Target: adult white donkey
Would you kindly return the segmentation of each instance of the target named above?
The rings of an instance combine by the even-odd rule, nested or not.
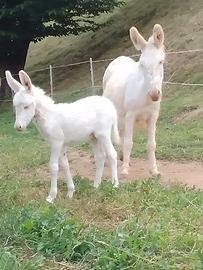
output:
[[[111,100],[114,104],[117,110],[118,116],[118,124],[121,141],[120,149],[121,157],[123,160],[122,174],[128,174],[131,149],[133,144],[133,135],[134,123],[136,127],[136,122],[143,120],[147,123],[148,135],[148,141],[147,146],[149,162],[149,170],[152,175],[156,175],[159,173],[157,167],[155,154],[156,142],[155,137],[156,127],[156,123],[159,115],[161,98],[162,94],[163,66],[165,56],[164,49],[164,33],[161,25],[155,23],[152,36],[146,41],[134,26],[130,30],[130,37],[136,49],[141,50],[141,55],[139,61],[137,62],[128,57],[122,56],[117,58],[110,63],[105,72],[103,79],[103,95]]]
[[[57,185],[58,163],[60,164],[64,172],[68,188],[68,196],[72,198],[74,191],[74,184],[71,175],[65,149],[65,143],[74,142],[90,138],[94,153],[96,166],[96,178],[94,184],[95,188],[100,185],[104,167],[105,157],[107,156],[111,168],[112,182],[116,187],[119,185],[117,175],[117,154],[111,142],[111,133],[113,129],[115,141],[119,139],[117,124],[117,115],[115,107],[110,100],[104,97],[97,96],[93,96],[81,99],[75,102],[69,104],[65,103],[54,104],[54,102],[50,97],[46,96],[43,90],[33,85],[28,75],[23,71],[19,72],[20,83],[14,79],[9,71],[5,71],[8,84],[15,93],[13,100],[13,104],[16,112],[16,119],[14,127],[19,131],[24,130],[31,121],[34,122],[42,136],[48,141],[51,146],[50,168],[51,176],[51,189],[46,201],[51,202],[56,198],[57,192]]]

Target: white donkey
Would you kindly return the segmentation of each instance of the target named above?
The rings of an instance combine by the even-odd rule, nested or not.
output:
[[[147,145],[149,164],[149,170],[152,175],[156,175],[159,174],[157,167],[155,154],[156,144],[155,136],[156,130],[156,123],[159,115],[162,92],[162,84],[164,71],[163,66],[165,56],[164,49],[164,33],[161,25],[155,23],[152,36],[146,41],[134,26],[130,28],[130,37],[136,49],[142,51],[139,62],[136,62],[128,57],[122,56],[117,58],[111,62],[104,73],[103,82],[103,95],[111,100],[114,104],[117,110],[118,116],[118,124],[121,141],[120,149],[121,159],[123,159],[122,174],[128,174],[130,157],[133,144],[133,135],[134,125],[141,120],[147,123],[148,135],[148,141]]]
[[[69,104],[65,103],[54,104],[54,102],[50,97],[46,96],[43,90],[33,85],[28,75],[23,71],[19,72],[20,83],[14,79],[9,71],[5,71],[8,84],[15,93],[13,100],[13,104],[16,112],[16,119],[14,127],[19,131],[24,130],[32,119],[42,136],[48,141],[51,146],[50,168],[51,176],[51,189],[46,201],[51,202],[56,198],[57,192],[57,185],[58,163],[59,163],[64,172],[68,189],[68,196],[72,197],[75,189],[71,175],[65,149],[65,143],[75,142],[90,138],[94,153],[96,166],[96,176],[94,184],[96,188],[100,185],[104,167],[105,157],[107,156],[111,168],[112,182],[116,188],[119,184],[117,174],[117,154],[111,142],[111,133],[113,129],[114,139],[118,141],[119,137],[117,125],[117,115],[115,107],[109,99],[99,96],[93,96],[81,99],[75,102]]]

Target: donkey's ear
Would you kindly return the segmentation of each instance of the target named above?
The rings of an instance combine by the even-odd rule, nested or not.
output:
[[[132,41],[134,45],[137,50],[143,50],[147,43],[147,42],[142,35],[138,32],[137,28],[133,27],[131,27],[129,33],[130,31],[130,35],[131,41]]]
[[[6,72],[5,70],[6,79],[9,86],[15,93],[19,91],[22,86],[19,82],[12,77],[11,72],[7,70]]]
[[[159,48],[159,47],[163,46],[164,40],[164,32],[162,26],[159,24],[155,24],[153,28],[153,33],[154,41],[155,45]]]
[[[32,83],[30,78],[26,72],[22,70],[20,71],[19,72],[19,76],[21,84],[27,89],[25,90],[31,91],[32,87]]]

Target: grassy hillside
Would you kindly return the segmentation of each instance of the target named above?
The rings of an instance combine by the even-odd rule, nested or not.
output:
[[[135,25],[147,39],[151,33],[154,23],[162,24],[165,32],[166,46],[167,51],[194,49],[202,47],[203,41],[202,28],[203,30],[203,3],[201,0],[191,1],[193,0],[180,1],[147,0],[143,1],[135,0],[127,0],[125,5],[110,15],[103,16],[99,19],[111,23],[96,33],[91,32],[83,34],[77,37],[73,36],[60,38],[47,38],[41,42],[30,46],[26,67],[31,70],[46,67],[50,64],[57,65],[67,64],[87,60],[91,57],[94,59],[101,59],[117,57],[122,54],[129,55],[137,53],[131,43],[128,33],[130,26]],[[177,55],[168,56],[166,66],[166,78],[175,71],[173,80],[180,81],[203,82],[201,74],[203,67],[203,53],[195,53],[191,54]],[[65,90],[81,88],[90,85],[89,66],[86,64],[78,67],[70,68],[63,68],[55,70],[55,78],[54,78],[56,90]],[[97,81],[101,82],[104,68],[108,63],[95,64]]]

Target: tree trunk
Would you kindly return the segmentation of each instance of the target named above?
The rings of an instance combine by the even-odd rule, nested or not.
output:
[[[5,48],[5,52],[0,52],[0,76],[1,80],[0,89],[0,100],[3,99],[8,96],[11,96],[11,91],[7,84],[7,82],[5,76],[5,72],[6,70],[10,70],[13,76],[17,79],[18,79],[18,72],[22,69],[24,69],[27,53],[29,46],[30,41],[19,41],[14,44],[14,46],[12,43],[13,48],[9,51],[9,45],[10,47],[11,43],[10,41]]]

